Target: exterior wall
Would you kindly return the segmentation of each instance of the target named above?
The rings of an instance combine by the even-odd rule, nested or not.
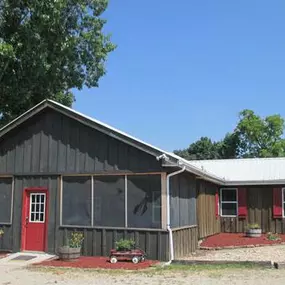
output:
[[[258,223],[261,227],[264,233],[268,232],[279,233],[285,233],[285,219],[277,219],[273,218],[272,210],[273,204],[273,188],[277,187],[279,186],[242,186],[247,189],[247,194],[248,216],[245,218],[238,218],[240,217],[233,218],[221,217],[221,232],[245,232],[247,223]]]
[[[196,210],[196,193],[195,176],[187,173],[181,173],[181,174],[174,176],[170,179],[170,197],[171,209],[170,223],[172,228],[176,228],[188,226],[197,225]]]
[[[78,122],[51,109],[46,109],[10,132],[0,139],[0,174],[32,175],[33,174],[66,174],[81,173],[124,172],[157,172],[162,171],[160,164],[154,157],[144,152]]]
[[[198,195],[197,204],[198,228],[199,232],[199,238],[204,238],[208,236],[216,234],[220,232],[220,219],[216,215],[216,205],[215,196],[217,189],[218,191],[218,186],[208,182],[201,180],[197,180],[197,191]]]
[[[174,254],[174,258],[177,259],[182,258],[180,257],[186,256],[196,251],[198,247],[198,227],[196,226],[189,226],[191,227],[186,227],[173,230],[173,234]]]
[[[84,235],[84,240],[82,250],[82,254],[88,256],[92,255],[99,256],[108,256],[110,249],[115,248],[115,241],[122,238],[133,239],[137,243],[138,247],[145,251],[148,259],[165,261],[169,259],[168,246],[168,232],[164,230],[131,229],[114,228],[110,229],[106,229],[97,227],[99,228],[94,228],[76,229],[78,230],[82,230]],[[60,244],[64,244],[64,242],[68,236],[75,228],[69,227],[61,227],[59,230],[59,238]]]

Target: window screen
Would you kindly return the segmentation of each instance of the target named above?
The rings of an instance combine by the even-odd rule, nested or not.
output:
[[[221,216],[237,216],[238,208],[237,210],[238,205],[237,200],[237,189],[221,189],[220,202],[221,200]]]
[[[94,176],[94,204],[93,202],[94,209],[94,226],[125,227],[125,176]]]
[[[127,205],[128,227],[141,228],[160,228],[161,226],[161,179],[160,175],[139,175],[137,176],[127,176]]]
[[[12,192],[12,178],[0,178],[0,223],[10,223],[11,221],[11,212]]]
[[[91,226],[91,177],[63,177],[62,212],[62,225],[68,225]]]

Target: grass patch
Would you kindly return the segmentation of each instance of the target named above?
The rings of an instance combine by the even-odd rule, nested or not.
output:
[[[146,269],[136,270],[115,269],[83,268],[56,267],[34,266],[29,266],[28,269],[33,271],[44,272],[48,272],[52,274],[64,274],[70,272],[89,272],[101,274],[116,275],[129,274],[141,274],[152,275],[168,273],[175,272],[181,272],[185,273],[190,272],[203,272],[231,270],[256,269],[266,269],[259,265],[248,262],[239,262],[241,263],[217,264],[199,264],[191,265],[173,264],[166,266],[156,265]]]
[[[164,270],[181,270],[186,271],[184,270],[195,271],[215,270],[240,269],[256,269],[265,268],[260,265],[249,262],[236,262],[238,263],[218,264],[195,264],[191,265],[177,264],[173,264],[169,266],[163,267],[161,268]]]

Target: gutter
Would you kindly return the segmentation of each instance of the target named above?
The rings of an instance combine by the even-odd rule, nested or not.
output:
[[[170,265],[174,259],[174,250],[173,237],[173,233],[170,224],[170,178],[183,172],[186,170],[186,166],[184,165],[181,169],[175,172],[171,173],[167,175],[167,188],[166,186],[167,194],[167,230],[169,233],[169,249],[170,257],[169,261],[164,264],[165,265]]]

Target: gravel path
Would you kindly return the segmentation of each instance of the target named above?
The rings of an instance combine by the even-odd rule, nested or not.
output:
[[[195,254],[183,259],[192,260],[219,260],[242,261],[267,261],[280,262],[285,261],[285,248],[284,244],[279,246],[266,246],[262,247],[244,248],[233,249],[215,250],[200,250]]]
[[[211,285],[215,284],[224,285],[233,284],[240,285],[244,284],[275,285],[284,285],[285,275],[285,270],[267,269],[256,269],[248,270],[248,269],[200,271],[188,271],[184,272],[170,271],[142,273],[113,272],[107,273],[99,273],[96,271],[68,270],[56,269],[51,271],[44,270],[36,271],[23,268],[16,268],[0,266],[0,274],[1,278],[0,284],[5,285],[43,285],[47,284],[70,285],[80,284],[89,285],[110,285],[114,284],[119,285],[140,285],[145,284],[152,285],[156,284],[159,285],[166,284],[177,285],[181,284],[202,285]]]

